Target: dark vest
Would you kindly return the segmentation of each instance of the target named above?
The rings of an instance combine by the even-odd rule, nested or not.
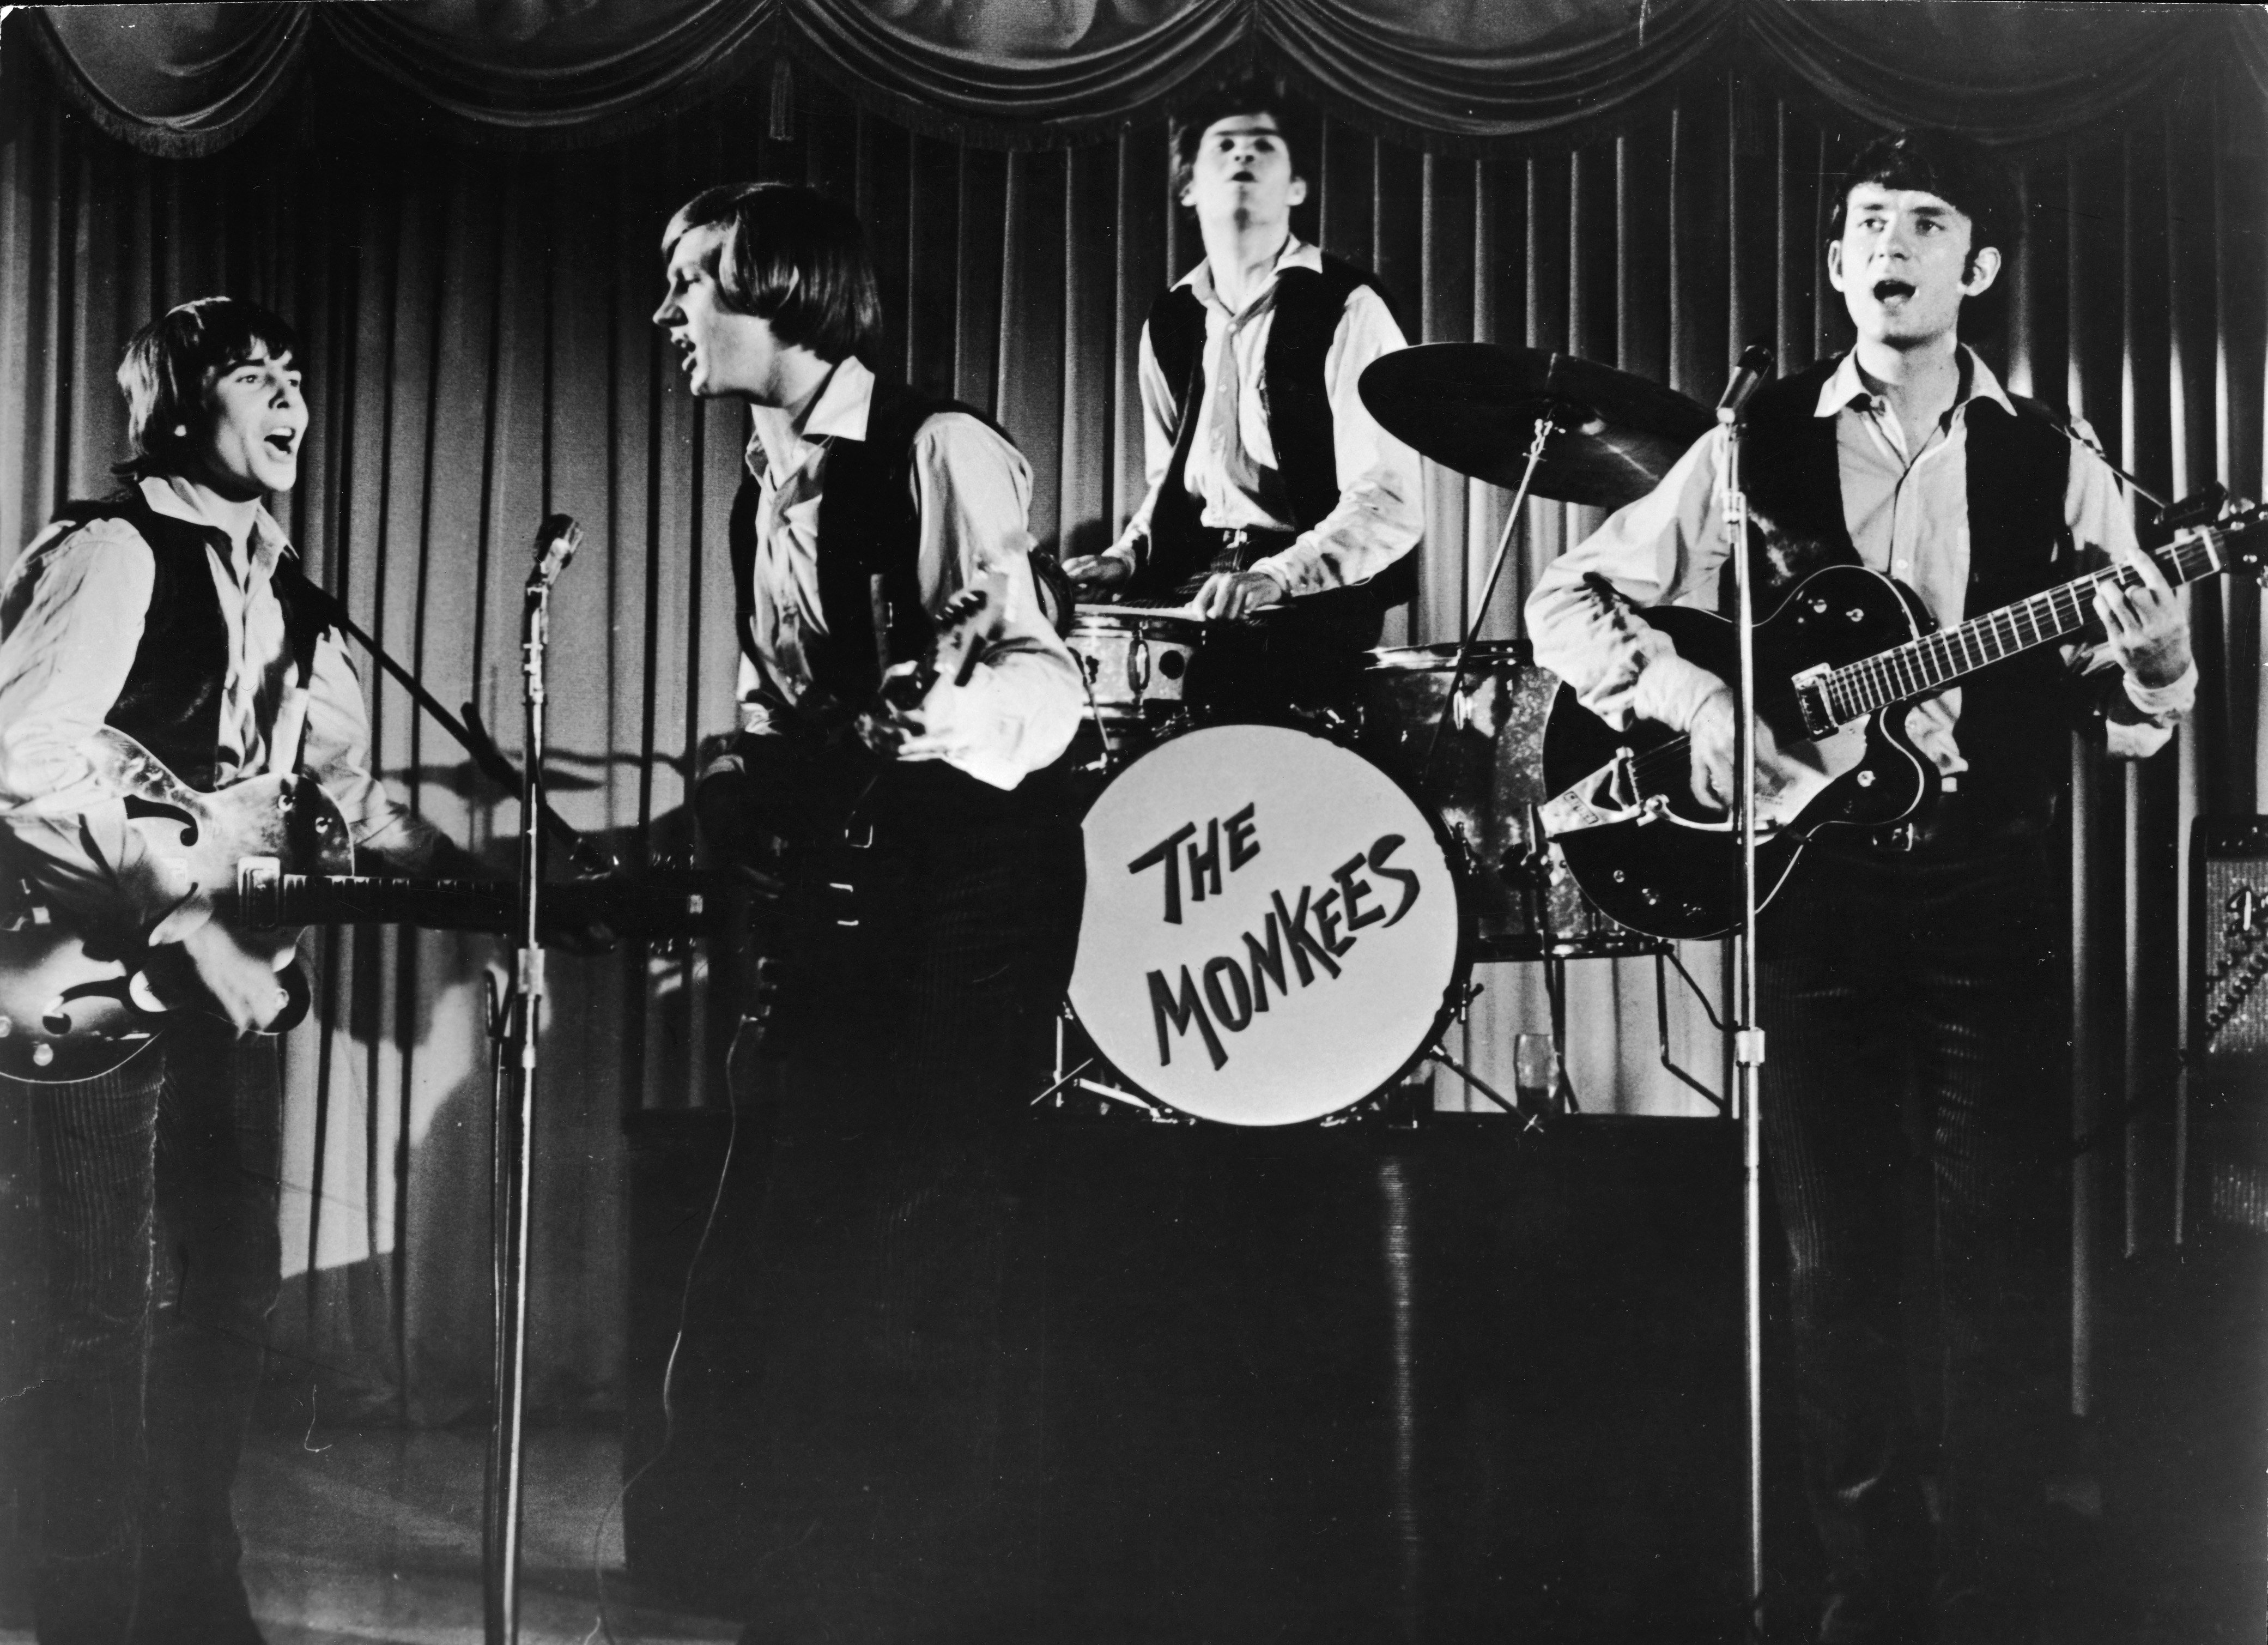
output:
[[[957,410],[975,417],[1007,438],[988,417],[961,402],[934,398],[912,388],[876,381],[865,440],[836,439],[827,454],[818,523],[818,570],[821,609],[828,632],[811,657],[814,684],[842,704],[862,704],[880,684],[871,578],[881,577],[891,657],[901,661],[924,653],[934,631],[919,587],[917,557],[919,518],[910,483],[913,442],[922,425],[932,416]],[[744,472],[728,525],[740,645],[751,654],[755,517],[762,482]]]
[[[188,787],[204,793],[214,789],[217,771],[220,711],[229,660],[227,630],[206,551],[210,543],[225,557],[229,551],[225,532],[157,513],[137,492],[127,491],[100,500],[70,502],[56,517],[79,526],[108,518],[130,523],[152,552],[155,576],[137,652],[106,723],[139,741]],[[318,638],[328,625],[302,591],[307,585],[294,559],[285,556],[276,565],[270,584],[284,615],[287,644],[259,689],[259,717],[263,728],[271,728],[291,674],[306,682]]]
[[[1324,373],[1327,358],[1350,296],[1359,287],[1370,287],[1394,308],[1392,297],[1371,273],[1326,253],[1320,271],[1288,268],[1279,273],[1263,379],[1266,418],[1293,522],[1303,533],[1325,519],[1339,500],[1333,418]],[[1183,476],[1206,384],[1206,313],[1204,303],[1186,286],[1175,285],[1155,304],[1148,321],[1151,348],[1167,381],[1181,386],[1174,454],[1152,517],[1150,552],[1143,581],[1160,589],[1186,583],[1208,569],[1212,542],[1198,524],[1202,505],[1185,490]],[[1372,644],[1385,609],[1410,600],[1416,591],[1416,555],[1413,550],[1361,587],[1304,599],[1343,601],[1372,614]]]
[[[1973,400],[1964,415],[1970,555],[1963,618],[1973,617],[2073,579],[2080,570],[2064,513],[2072,452],[2051,410],[2037,402],[2010,396],[2019,413],[2012,417],[1990,400]],[[1836,418],[1814,417],[1821,388],[1838,362],[1832,359],[1758,389],[1748,410],[1742,472],[1751,511],[1750,559],[1759,621],[1768,617],[1798,581],[1825,564],[1861,563],[1848,532],[1841,492]],[[2069,763],[2064,733],[2074,702],[2058,648],[2048,645],[2008,660],[1965,680],[1956,737],[1970,767],[1962,782],[1973,805],[1998,813],[2045,816],[2063,786]],[[1733,579],[1729,566],[1720,577],[1720,609],[1732,612]]]

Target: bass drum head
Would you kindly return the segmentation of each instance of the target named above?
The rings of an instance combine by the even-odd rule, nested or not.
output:
[[[1265,726],[1226,726],[1189,733],[1143,756],[1108,785],[1084,820],[1087,887],[1070,999],[1082,1026],[1115,1068],[1147,1095],[1197,1118],[1252,1127],[1321,1119],[1385,1088],[1434,1040],[1465,977],[1465,926],[1458,883],[1434,821],[1379,768],[1346,749],[1300,732]]]

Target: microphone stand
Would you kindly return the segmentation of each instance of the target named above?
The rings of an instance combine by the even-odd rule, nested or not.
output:
[[[1772,350],[1758,343],[1747,349],[1716,414],[1726,436],[1722,517],[1734,572],[1737,660],[1734,823],[1740,853],[1741,918],[1734,950],[1734,995],[1731,1019],[1737,1107],[1742,1132],[1744,1344],[1748,1454],[1746,1545],[1749,1563],[1749,1637],[1756,1637],[1764,1590],[1763,1373],[1763,1197],[1760,1075],[1765,1054],[1764,1030],[1756,1023],[1756,941],[1757,907],[1756,864],[1756,809],[1755,623],[1748,503],[1741,479],[1744,402],[1772,365]]]
[[[546,653],[551,587],[580,542],[580,530],[568,516],[548,517],[539,534],[537,562],[526,581],[524,608],[523,662],[526,767],[521,815],[513,971],[508,990],[491,1013],[494,1155],[492,1190],[493,1277],[497,1287],[494,1380],[495,1416],[487,1459],[484,1510],[484,1635],[486,1645],[518,1645],[519,1535],[522,1520],[531,1147],[544,977],[541,915],[545,803]]]

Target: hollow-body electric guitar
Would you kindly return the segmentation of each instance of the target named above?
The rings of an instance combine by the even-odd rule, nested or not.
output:
[[[101,786],[123,795],[128,819],[144,847],[138,871],[153,878],[148,902],[171,911],[145,935],[134,925],[75,920],[9,876],[0,877],[0,1074],[41,1084],[83,1079],[114,1070],[147,1048],[179,1013],[215,1010],[178,946],[179,934],[210,914],[235,933],[247,970],[275,977],[280,1007],[262,1031],[280,1034],[304,1018],[311,998],[296,947],[304,926],[377,922],[510,934],[515,930],[517,892],[512,882],[356,875],[349,828],[335,804],[309,773],[260,776],[209,793],[190,789],[130,736],[105,727],[85,746]],[[746,941],[751,923],[750,891],[733,875],[656,867],[643,872],[545,883],[541,901],[547,936],[656,944],[695,938]],[[888,670],[879,700],[904,708],[916,707],[940,676],[964,684],[1000,632],[1008,594],[1005,578],[995,572],[957,595],[940,610],[928,652]]]
[[[215,1009],[176,944],[191,918],[217,918],[232,932],[247,972],[274,974],[281,1007],[261,1031],[280,1034],[304,1018],[311,998],[296,948],[302,927],[314,924],[393,923],[508,934],[514,927],[516,893],[511,882],[356,875],[348,827],[335,803],[309,774],[260,776],[210,793],[191,790],[130,737],[106,727],[86,746],[104,785],[124,794],[129,826],[143,838],[142,872],[152,877],[158,904],[171,910],[146,935],[133,926],[77,919],[16,883],[0,889],[0,1074],[41,1084],[83,1079],[114,1070],[146,1049],[179,1014]],[[746,893],[725,877],[686,869],[547,883],[542,902],[549,931],[644,943],[732,934],[747,920]]]
[[[1757,889],[1760,907],[1781,886],[1811,835],[1827,824],[1882,827],[1913,817],[1937,797],[1938,774],[1907,736],[1910,705],[2007,658],[2077,634],[2091,619],[2095,591],[2114,577],[2135,586],[2133,572],[2108,567],[1940,631],[1916,594],[1886,576],[1858,566],[1830,566],[1804,579],[1754,635],[1759,712],[1794,774],[1778,794],[1758,798]],[[1581,706],[1563,685],[1544,730],[1543,822],[1582,889],[1610,917],[1638,931],[1665,938],[1707,938],[1729,932],[1740,920],[1740,857],[1730,815],[1701,807],[1690,795],[1689,740],[1648,721],[1618,733]],[[2176,586],[2226,571],[2258,572],[2263,505],[2180,538],[2152,557]],[[1729,621],[1695,609],[1656,606],[1634,614],[1670,638],[1680,655],[1729,681],[1736,672],[1736,631]]]

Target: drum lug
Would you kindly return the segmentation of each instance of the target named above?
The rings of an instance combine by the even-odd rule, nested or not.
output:
[[[1146,640],[1138,637],[1129,651],[1128,683],[1130,690],[1138,693],[1146,689],[1150,675],[1149,653]]]

